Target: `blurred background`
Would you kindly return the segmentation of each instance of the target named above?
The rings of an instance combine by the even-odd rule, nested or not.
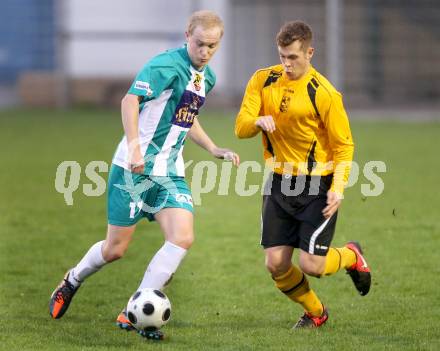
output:
[[[440,75],[440,2],[436,0],[223,0],[163,0],[157,1],[135,0],[2,0],[0,8],[0,107],[22,106],[31,107],[39,106],[64,108],[78,105],[117,106],[134,76],[146,61],[163,50],[181,45],[184,41],[184,32],[189,15],[196,9],[210,9],[219,13],[224,20],[226,32],[221,48],[212,63],[218,77],[217,89],[208,102],[212,105],[230,110],[238,106],[248,79],[255,70],[279,62],[274,38],[281,25],[287,20],[302,19],[311,25],[315,33],[314,44],[316,50],[313,62],[316,68],[324,74],[343,92],[348,108],[355,113],[368,111],[367,116],[393,116],[415,119],[439,119]]]

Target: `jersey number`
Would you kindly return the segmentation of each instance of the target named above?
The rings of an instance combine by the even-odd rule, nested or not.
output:
[[[138,201],[140,202],[130,202],[129,206],[130,208],[130,218],[133,219],[135,215],[136,209],[137,208],[142,209],[143,203],[143,201]]]

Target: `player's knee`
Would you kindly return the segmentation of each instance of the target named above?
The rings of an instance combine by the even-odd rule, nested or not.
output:
[[[122,246],[107,247],[103,247],[103,252],[102,252],[104,260],[109,263],[117,260],[123,257],[126,251],[127,247],[120,245]]]
[[[290,269],[291,262],[286,262],[268,257],[267,256],[265,264],[267,269],[271,274],[273,278],[281,275],[288,271],[289,267]]]
[[[169,241],[176,245],[185,249],[189,249],[192,245],[194,241],[194,234],[191,232],[187,232],[185,233],[175,233],[177,234],[171,236],[168,241]]]
[[[301,261],[300,263],[300,267],[303,272],[308,275],[316,277],[320,277],[324,272],[325,267],[321,264],[317,262],[309,261]]]
[[[124,253],[120,252],[110,252],[106,253],[103,253],[103,257],[106,262],[109,263],[117,260],[121,258],[122,258]]]

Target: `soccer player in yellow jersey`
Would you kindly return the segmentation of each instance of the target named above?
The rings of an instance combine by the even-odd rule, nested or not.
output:
[[[313,53],[311,28],[301,21],[288,22],[281,28],[276,38],[281,64],[258,70],[249,81],[236,122],[235,133],[240,138],[250,138],[261,132],[266,162],[270,159],[274,170],[266,185],[263,198],[261,243],[264,249],[267,267],[277,287],[292,300],[302,305],[305,312],[293,328],[319,327],[328,320],[328,311],[310,287],[306,275],[318,277],[335,273],[344,268],[351,277],[357,290],[362,296],[368,293],[371,283],[371,273],[358,243],[350,242],[340,248],[330,247],[336,224],[337,212],[343,198],[344,186],[348,179],[354,147],[347,115],[344,108],[341,95],[311,64]],[[299,267],[292,264],[293,248],[299,248]]]

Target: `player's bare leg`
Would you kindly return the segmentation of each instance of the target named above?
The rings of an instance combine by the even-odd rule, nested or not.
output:
[[[117,226],[108,224],[108,227],[106,239],[104,242],[102,250],[103,257],[106,262],[112,262],[123,257],[132,239],[133,234],[136,228],[136,225],[128,226]]]
[[[324,272],[326,261],[326,256],[322,256],[310,254],[305,251],[300,249],[299,260],[299,264],[302,271],[306,274],[311,276],[320,277]]]
[[[164,208],[155,215],[155,219],[160,225],[166,240],[187,250],[191,247],[194,241],[193,220],[193,213],[187,210],[180,208]]]

